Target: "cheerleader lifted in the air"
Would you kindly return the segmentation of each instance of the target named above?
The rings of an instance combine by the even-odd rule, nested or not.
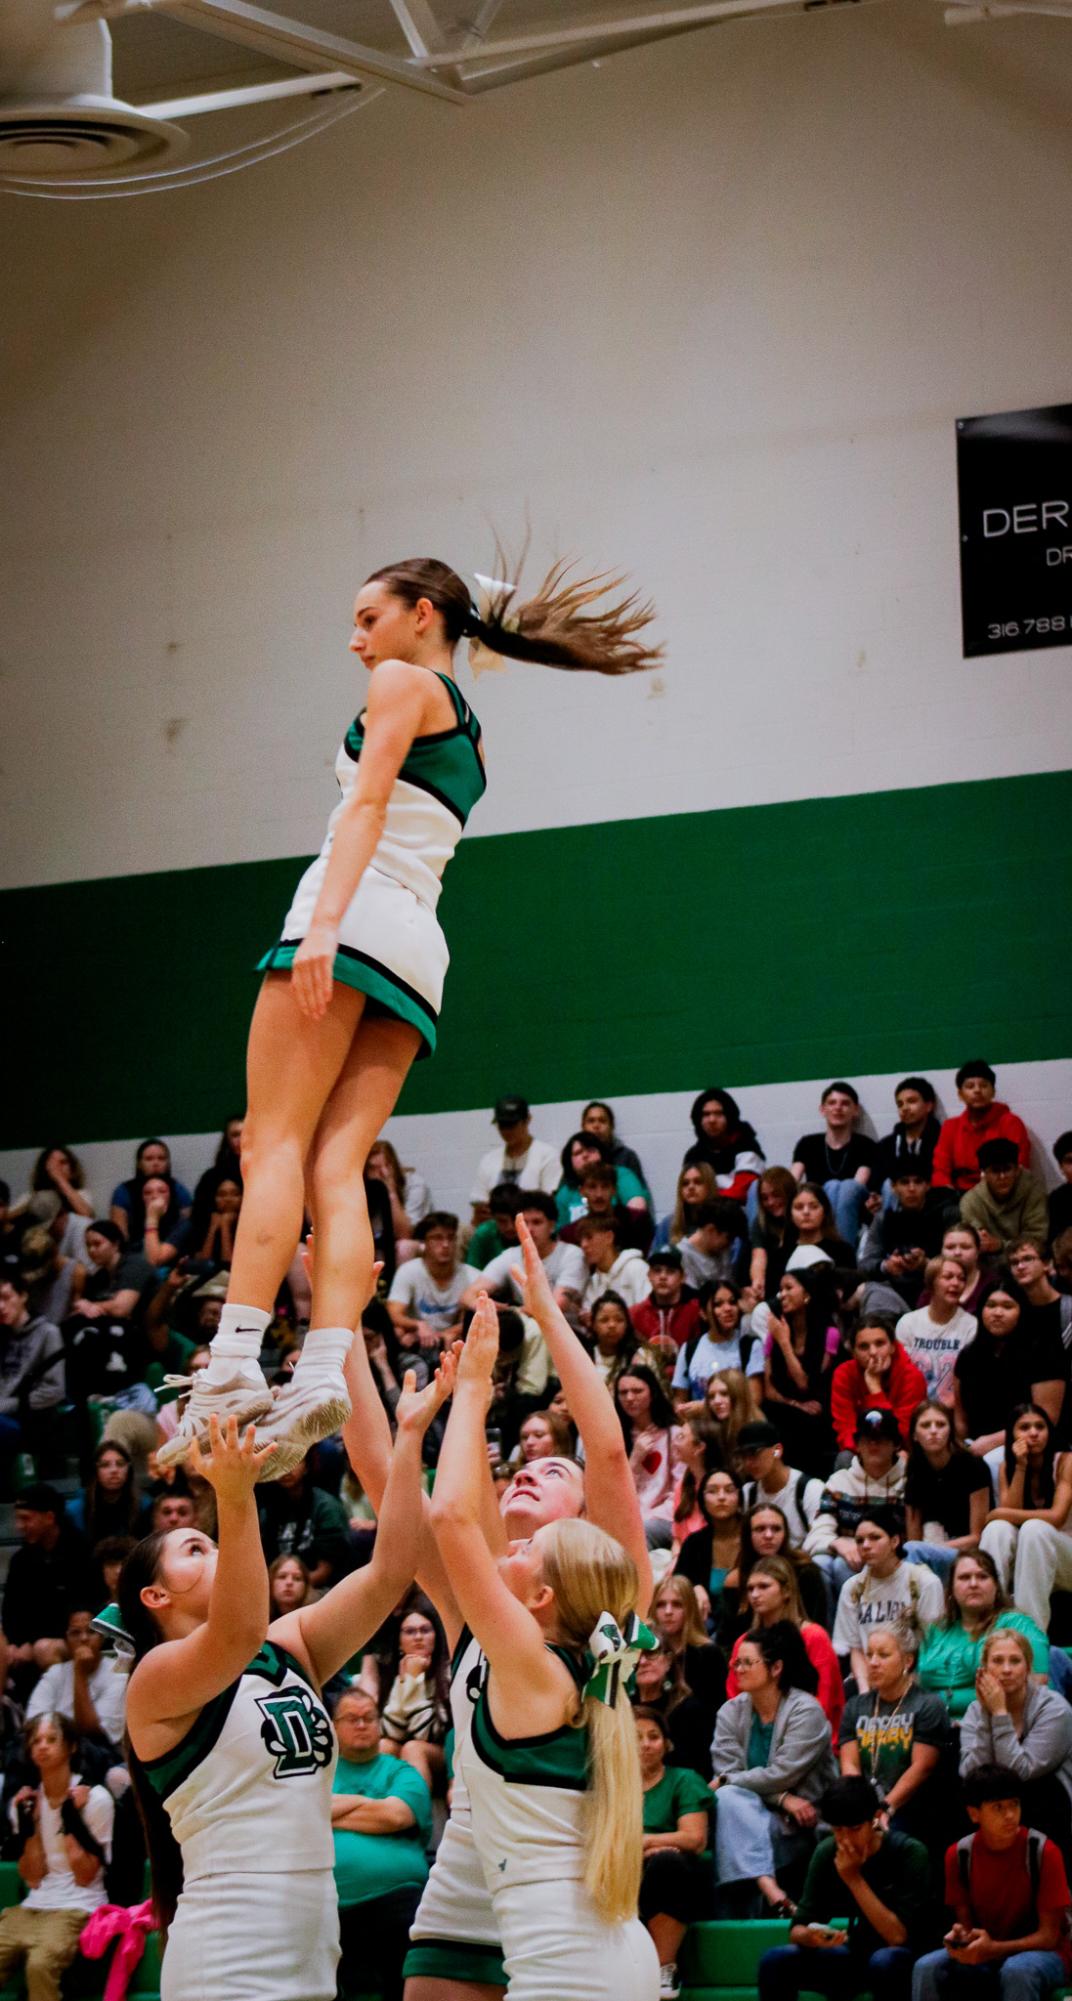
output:
[[[598,608],[612,584],[599,579],[568,583],[562,565],[553,570],[535,597],[512,608],[514,586],[496,587],[486,617],[476,612],[467,584],[444,563],[421,557],[375,571],[356,596],[351,647],[370,674],[367,703],[347,732],[335,765],[340,792],[321,853],[301,879],[279,940],[260,963],[265,973],[253,1016],[247,1055],[248,1101],[242,1147],[244,1194],[225,1304],[208,1367],[195,1377],[175,1435],[157,1454],[163,1468],[183,1461],[195,1440],[205,1441],[211,1418],[266,1419],[280,1448],[270,1465],[277,1474],[295,1465],[316,1440],[338,1429],[350,1412],[342,1369],[371,1280],[373,1248],[363,1184],[363,1168],[416,1056],[433,1053],[448,952],[436,911],[444,869],[486,784],[480,726],[454,680],[454,650],[465,636],[497,655],[612,676],[651,667],[659,658],[643,636],[653,614],[631,598]],[[273,1397],[258,1364],[262,1341],[309,1208],[317,1247],[310,1329],[292,1379]]]

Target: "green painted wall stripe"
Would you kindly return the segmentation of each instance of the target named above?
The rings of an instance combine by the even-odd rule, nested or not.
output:
[[[707,1077],[747,1084],[953,1064],[980,1050],[999,1063],[1069,1054],[1072,938],[1065,916],[1072,869],[1072,771],[911,790],[608,823],[463,841],[448,878],[441,909],[452,952],[437,1058],[414,1068],[400,1110],[428,1113],[488,1104],[507,1085],[544,1100],[694,1088]],[[243,1052],[258,958],[275,938],[304,858],[7,891],[0,898],[16,1061],[2,1145],[32,1146],[56,1137],[97,1142],[138,1133],[211,1131],[243,1100]]]

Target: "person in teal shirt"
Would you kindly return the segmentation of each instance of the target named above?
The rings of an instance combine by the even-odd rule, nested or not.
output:
[[[962,1552],[957,1558],[946,1582],[946,1616],[938,1623],[924,1627],[917,1665],[918,1687],[943,1694],[954,1722],[963,1716],[975,1696],[975,1681],[986,1637],[994,1627],[1011,1628],[1023,1633],[1031,1642],[1035,1674],[1045,1680],[1050,1673],[1050,1648],[1046,1637],[1027,1615],[1007,1607],[993,1559],[984,1551]]]
[[[333,1786],[332,1819],[341,1940],[339,1994],[378,1989],[385,2001],[402,2001],[402,1972],[410,1928],[429,1870],[427,1854],[432,1832],[431,1794],[422,1775],[404,1761],[380,1754],[380,1715],[376,1702],[366,1690],[354,1686],[341,1694],[333,1715],[340,1753]]]

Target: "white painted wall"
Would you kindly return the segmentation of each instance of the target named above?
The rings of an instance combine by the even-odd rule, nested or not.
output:
[[[419,1167],[430,1183],[436,1204],[468,1217],[472,1181],[479,1158],[495,1140],[488,1110],[393,1118],[384,1129],[407,1165]],[[637,1150],[650,1180],[659,1215],[671,1207],[682,1155],[693,1137],[688,1115],[695,1091],[614,1098],[619,1135]],[[1026,1122],[1033,1139],[1033,1167],[1050,1187],[1060,1179],[1050,1151],[1056,1136],[1072,1124],[1072,1060],[1001,1065],[998,1090]],[[817,1080],[735,1089],[744,1116],[755,1126],[770,1164],[789,1163],[798,1136],[819,1128],[818,1099],[829,1077]],[[100,1208],[106,1213],[110,1190],[133,1171],[134,1149],[140,1134],[128,1142],[90,1143],[70,1142],[82,1160]],[[862,1129],[877,1137],[890,1130],[894,1120],[893,1089],[902,1072],[855,1078],[864,1110]],[[175,1173],[190,1187],[213,1159],[219,1134],[169,1136]],[[581,1107],[573,1102],[533,1105],[533,1131],[559,1148],[578,1124]],[[0,1152],[0,1175],[8,1181],[16,1198],[26,1187],[35,1152]],[[952,1072],[930,1071],[943,1115],[959,1110]]]
[[[474,833],[1051,769],[1068,760],[1069,654],[1063,650],[964,663],[960,658],[954,417],[1069,398],[1072,94],[1067,23],[1034,19],[949,31],[934,0],[884,1],[715,30],[525,85],[463,111],[392,93],[310,148],[197,192],[73,208],[8,200],[3,209],[5,289],[12,330],[0,403],[0,472],[10,517],[0,557],[5,695],[4,881],[16,885],[307,852],[320,842],[338,736],[361,698],[345,649],[351,591],[374,563],[422,549],[487,568],[489,517],[510,536],[530,507],[539,558],[558,548],[629,568],[658,601],[668,657],[664,675],[617,686],[521,668],[479,682],[493,780]]]

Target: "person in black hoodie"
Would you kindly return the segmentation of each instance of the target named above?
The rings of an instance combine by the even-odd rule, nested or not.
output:
[[[925,1170],[928,1183],[931,1179],[934,1152],[941,1128],[936,1112],[936,1094],[933,1085],[924,1077],[910,1076],[901,1080],[893,1092],[899,1116],[891,1132],[880,1139],[878,1172],[872,1185],[874,1194],[880,1192],[885,1181],[893,1179],[895,1165],[911,1157]]]
[[[720,1195],[742,1203],[751,1185],[764,1170],[765,1157],[753,1127],[742,1119],[736,1100],[725,1089],[713,1088],[701,1092],[694,1101],[690,1114],[696,1140],[685,1153],[683,1166],[701,1162],[710,1166],[715,1174]]]

